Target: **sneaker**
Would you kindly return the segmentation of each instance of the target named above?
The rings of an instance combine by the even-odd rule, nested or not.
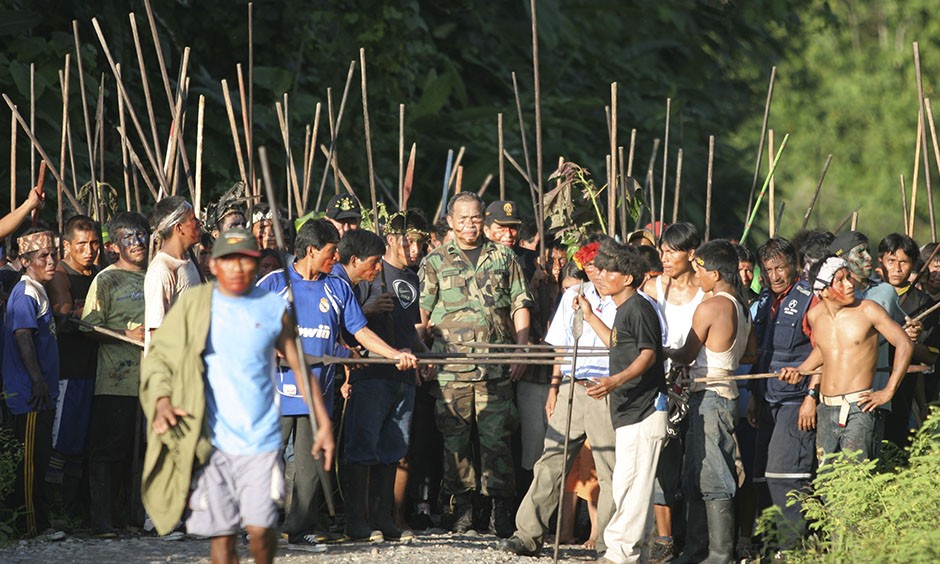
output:
[[[536,546],[535,543],[529,544],[523,539],[517,536],[511,536],[511,537],[501,541],[497,547],[500,551],[522,556],[537,556],[540,551],[540,547]]]
[[[185,536],[185,533],[179,530],[175,530],[168,534],[161,537],[160,538],[165,541],[171,541],[169,542],[179,541],[183,540]]]
[[[327,547],[318,540],[317,539],[315,534],[307,534],[288,539],[287,549],[292,550],[299,550],[308,552],[319,553],[326,552]]]
[[[659,564],[669,562],[675,558],[675,551],[673,539],[669,537],[659,537],[654,542],[650,551],[649,562],[652,564]]]
[[[57,530],[50,528],[48,528],[35,537],[40,540],[47,541],[58,541],[63,540],[68,535],[63,531]]]

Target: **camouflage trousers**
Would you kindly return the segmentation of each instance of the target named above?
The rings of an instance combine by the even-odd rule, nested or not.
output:
[[[515,495],[515,476],[511,450],[511,436],[517,427],[517,412],[513,397],[512,383],[508,378],[468,382],[441,382],[435,409],[436,422],[443,438],[444,452],[444,492],[456,495],[474,491],[493,497],[509,497]],[[475,424],[479,444],[474,444],[472,432]]]

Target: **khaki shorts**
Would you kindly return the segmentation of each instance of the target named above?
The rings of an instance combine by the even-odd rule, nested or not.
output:
[[[227,536],[237,534],[242,527],[274,528],[277,522],[278,508],[282,504],[284,493],[283,467],[278,451],[249,455],[232,455],[215,449],[207,463],[196,471],[193,479],[186,522],[187,533],[207,537]]]

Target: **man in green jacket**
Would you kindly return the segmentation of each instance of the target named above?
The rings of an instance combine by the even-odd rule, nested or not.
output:
[[[242,526],[247,530],[255,562],[272,562],[274,555],[277,508],[283,494],[283,474],[281,470],[279,415],[272,378],[275,348],[282,353],[295,373],[302,373],[295,343],[295,332],[281,298],[254,285],[259,253],[254,237],[248,230],[237,228],[221,234],[213,249],[210,268],[217,281],[191,289],[175,304],[155,334],[142,366],[140,399],[149,424],[142,490],[144,505],[161,535],[171,530],[183,515],[189,497],[186,525],[190,533],[211,537],[212,562],[236,562],[235,539]],[[331,424],[316,379],[308,380],[318,429],[312,448],[313,457],[323,457],[326,470],[331,464],[334,446]]]

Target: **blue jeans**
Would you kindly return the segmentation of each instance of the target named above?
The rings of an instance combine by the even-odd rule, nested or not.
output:
[[[355,381],[352,387],[352,393],[346,408],[346,421],[344,455],[346,463],[369,465],[397,463],[407,452],[410,436],[411,421],[414,409],[415,387],[409,383],[384,379],[368,379]]]
[[[688,416],[689,428],[686,437],[685,463],[683,475],[684,490],[688,499],[708,501],[730,499],[735,495],[737,487],[737,475],[735,467],[735,446],[733,434],[737,416],[736,401],[718,396],[713,390],[691,393]]]
[[[850,406],[848,418],[844,427],[839,425],[839,418],[840,406],[828,406],[821,403],[817,406],[817,429],[816,442],[821,464],[823,456],[843,451],[861,451],[857,458],[862,461],[871,457],[872,438],[875,431],[878,410],[864,413],[854,401]]]

